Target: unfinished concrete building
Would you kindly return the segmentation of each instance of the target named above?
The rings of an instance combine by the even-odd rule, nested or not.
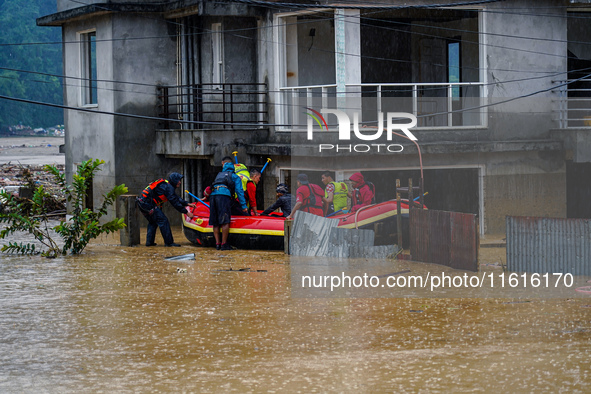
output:
[[[259,191],[260,207],[273,201],[276,183],[290,182],[298,172],[305,172],[318,184],[321,170],[334,170],[339,180],[359,170],[376,185],[378,200],[393,199],[395,178],[417,182],[423,171],[426,204],[431,208],[479,214],[482,233],[504,233],[506,215],[591,217],[589,179],[591,175],[591,108],[589,98],[591,66],[591,27],[585,1],[405,1],[341,2],[209,1],[88,1],[86,6],[76,1],[58,0],[58,13],[38,19],[38,25],[63,27],[64,104],[81,110],[65,110],[67,176],[71,176],[77,163],[92,157],[108,161],[93,185],[94,199],[116,184],[125,183],[133,193],[172,170],[186,174],[184,188],[200,194],[219,170],[219,160],[237,150],[240,161],[260,169],[270,157]],[[412,129],[422,155],[412,141],[376,134],[380,113],[409,113],[418,121]],[[324,111],[327,131],[312,121],[307,109],[342,109],[359,128],[343,141],[337,117]]]

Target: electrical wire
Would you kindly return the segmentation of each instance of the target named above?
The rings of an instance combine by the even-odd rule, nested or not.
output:
[[[96,81],[111,83],[117,83],[139,85],[154,87],[156,85],[150,84],[145,84],[133,82],[102,80],[98,80]],[[472,2],[454,3],[453,5],[459,4],[464,5],[468,3],[472,4],[479,3],[483,3],[496,2],[501,0],[486,0],[483,2]],[[41,75],[49,75],[63,78],[82,79],[86,80],[86,78],[71,77],[54,75],[45,73],[37,73]],[[545,75],[541,77],[535,77],[515,80],[512,81],[521,81],[532,79],[548,77],[548,72],[543,72]],[[513,82],[511,81],[496,81],[489,84],[508,83]],[[516,71],[514,70],[509,70],[487,69],[489,71]],[[26,72],[28,71],[4,68],[0,68],[15,71]],[[250,2],[250,0],[234,0],[237,2]],[[277,3],[273,2],[272,5],[275,6],[288,3]],[[103,89],[117,91],[122,91],[118,89],[100,88]],[[429,5],[429,7],[419,7],[422,8],[428,8],[435,7],[435,5]],[[89,4],[79,1],[73,1],[80,4]],[[375,58],[379,60],[395,60],[393,59],[389,59]],[[519,38],[528,39],[525,37],[516,37]],[[472,32],[470,33],[480,34],[476,32]],[[245,38],[252,38],[250,37],[242,36]],[[268,2],[258,2],[261,3],[270,3]],[[162,5],[167,3],[158,3]],[[109,8],[101,7],[107,10]],[[435,29],[440,27],[431,27]],[[531,73],[533,71],[529,70],[527,71]],[[64,84],[66,86],[70,86],[72,85]],[[402,7],[406,9],[410,7]],[[445,5],[450,7],[450,4]],[[196,33],[199,34],[206,34],[204,33]],[[383,8],[379,9],[383,11]],[[551,75],[557,75],[556,73]],[[274,91],[268,91],[271,93]],[[135,93],[141,93],[140,91]],[[413,6],[412,8],[417,8]]]
[[[494,82],[482,83],[478,83],[478,86],[488,86],[528,81],[556,77],[563,74],[583,72],[591,70],[591,67],[577,69],[538,76],[506,80],[495,80]],[[66,76],[62,75],[18,69],[0,67],[0,70],[4,70],[25,73],[54,77],[64,79],[72,79],[76,80],[87,81],[87,78]],[[97,79],[92,82],[110,83],[114,83],[145,86],[152,88],[160,87],[160,85],[141,83],[112,80],[107,80]],[[188,86],[180,86],[188,91],[208,92],[212,89],[202,88],[196,86],[186,85]],[[130,93],[129,90],[116,89],[101,87],[97,87],[97,89],[110,91]],[[252,90],[244,89],[240,93],[253,94],[261,94],[260,90]],[[271,90],[267,89],[265,93],[272,94],[276,93],[279,94],[286,90]],[[441,86],[432,88],[424,87],[423,91],[440,90]],[[74,85],[60,82],[60,85],[64,86],[79,87],[79,85]],[[152,95],[154,93],[133,91],[131,93],[146,94]],[[377,90],[364,90],[364,93],[377,93]],[[394,88],[388,92],[403,92],[408,90],[397,90]],[[53,83],[51,81],[33,80],[27,80],[29,81]],[[389,85],[386,83],[376,83],[373,85]],[[17,79],[9,76],[0,76],[9,79]],[[161,87],[178,87],[175,85],[167,85]],[[211,83],[211,85],[220,85]],[[359,94],[355,92],[351,94]],[[413,85],[411,82],[409,85]],[[342,93],[347,94],[347,92]]]
[[[22,79],[17,77],[13,77],[5,75],[0,75],[0,78],[5,79],[26,82],[43,83],[49,85],[53,85],[57,82],[37,79]],[[128,93],[138,94],[142,94],[148,96],[152,96],[155,94],[152,92],[130,91],[130,90],[119,89],[103,87],[97,87],[97,90],[105,91],[120,92],[130,94]],[[78,88],[81,86],[74,84],[70,84],[59,81],[59,86],[64,87],[71,87]]]
[[[543,41],[564,43],[591,44],[586,41],[577,41],[525,36],[509,35],[500,33],[484,32],[477,32],[438,26],[429,26],[412,23],[407,23],[391,20],[366,17],[370,14],[365,13],[361,18],[394,24],[409,25],[434,29],[439,30],[472,33],[487,36],[495,36],[509,38],[513,38],[536,41]],[[0,43],[0,47],[15,46],[44,45],[79,44],[83,41],[75,40],[73,41],[26,42],[10,43]],[[144,36],[140,37],[113,38],[107,39],[97,39],[96,42],[110,42],[121,41],[144,40],[168,38],[164,36]],[[272,26],[264,26],[262,27],[227,29],[222,30],[221,33],[228,34],[240,32],[245,32],[253,30],[262,30],[272,28]],[[196,36],[204,34],[210,34],[212,31],[208,29],[201,29],[205,31],[198,33],[188,33],[177,35],[181,37],[190,36]],[[505,12],[500,12],[483,9],[475,9],[471,10],[460,10],[463,11],[471,11],[485,13],[495,13],[508,14]],[[564,17],[552,14],[541,14],[526,13],[518,15],[533,16],[547,16]],[[284,25],[287,26],[310,23],[305,20]],[[591,16],[582,17],[566,16],[564,18],[586,19],[590,19]],[[331,16],[324,18],[319,18],[320,21],[329,21],[335,19]],[[182,25],[182,23],[166,20],[167,23],[172,23],[176,25]],[[235,35],[236,37],[250,39],[252,37]],[[75,1],[80,4],[91,5],[79,1]],[[148,18],[155,20],[162,21],[162,19],[154,18]],[[327,12],[322,12],[318,11],[317,13],[329,14]],[[383,26],[375,26],[379,28],[383,28]],[[420,33],[410,32],[412,34],[418,34]],[[496,0],[500,2],[505,0]],[[107,7],[103,9],[109,10]]]
[[[496,48],[513,50],[535,54],[564,58],[566,56],[553,53],[549,53],[529,50],[521,48],[512,48],[500,45],[486,44],[463,40],[462,42],[472,43],[475,45],[483,45]],[[396,59],[392,59],[377,57],[343,53],[349,56],[356,56],[367,59],[389,61],[401,63],[406,63],[415,64],[420,62],[411,61]],[[488,71],[493,71],[539,73],[548,73],[544,71],[501,69],[490,69],[489,67]],[[475,34],[487,34],[483,33],[458,29],[444,28],[437,26],[429,26],[429,28],[461,32],[467,32]],[[433,35],[417,32],[410,32],[410,34],[416,34],[436,38],[447,38],[444,36]],[[104,41],[139,39],[145,39],[145,37],[139,37],[135,38],[130,38],[97,40],[97,42]],[[247,39],[255,39],[260,41],[269,43],[269,40],[261,40],[252,37],[235,35],[235,36]],[[471,69],[481,71],[480,67],[459,66],[460,69]],[[499,34],[499,36],[526,39],[534,39],[532,38]],[[189,35],[209,34],[210,30],[204,29],[207,31],[199,33],[184,34]],[[395,31],[402,31],[400,30],[381,26],[377,27]],[[434,66],[447,67],[445,64],[429,63]],[[247,29],[237,29],[233,30],[226,30],[223,32],[239,31],[243,31]],[[365,19],[379,21],[384,21],[383,19],[375,19],[363,17]],[[405,23],[387,20],[386,22],[392,23],[405,24]],[[90,5],[81,1],[72,1],[79,4]],[[100,9],[109,10],[109,8],[101,6],[95,6]],[[405,25],[414,26],[423,26],[412,23],[408,23]],[[483,0],[487,2],[503,1],[501,0]],[[589,43],[576,41],[572,43],[589,44]],[[274,6],[282,3],[272,3]],[[564,40],[555,40],[558,42],[564,42]],[[78,43],[81,41],[76,41],[68,43]],[[464,3],[454,3],[454,5],[459,4],[466,4]],[[498,33],[489,33],[496,36]],[[331,18],[326,18],[326,20],[333,19],[332,15]],[[153,38],[163,38],[161,37],[150,37]],[[232,0],[240,2],[242,0]],[[429,5],[429,7],[434,7],[434,5]],[[260,27],[251,29],[261,29]],[[402,6],[395,6],[399,7],[407,8]],[[405,29],[403,32],[408,33]],[[302,21],[307,23],[309,21]]]
[[[517,38],[531,40],[558,42],[567,42],[583,44],[590,44],[587,42],[540,38],[536,37],[528,37],[502,34],[498,33],[476,32],[459,29],[447,28],[439,26],[426,26],[413,23],[406,23],[389,20],[363,17],[365,19],[379,21],[389,23],[407,25],[428,27],[433,29],[451,31],[471,33],[511,38]],[[164,38],[161,36],[153,36],[149,37],[129,37],[117,39],[117,38],[98,40],[96,42],[106,41],[152,39]],[[0,46],[15,45],[34,45],[49,44],[72,43],[80,43],[80,41],[67,41],[69,42],[31,43],[12,43],[0,44]],[[388,6],[387,9],[424,8],[433,8],[440,5],[430,5],[420,6]],[[248,28],[222,30],[226,34],[234,32],[264,29],[260,27]],[[107,7],[72,0],[72,2],[85,5],[91,5],[99,9],[110,11],[112,10]],[[211,33],[208,29],[202,33],[181,34],[180,36],[207,34]],[[503,49],[508,49],[521,50],[521,48],[512,48],[500,46],[494,46]],[[464,5],[467,3],[451,3],[447,6]],[[482,0],[485,2],[496,2],[505,0]],[[251,0],[231,0],[235,2],[247,2]],[[555,55],[550,53],[535,52],[536,54]],[[238,37],[252,39],[251,37],[235,35]],[[283,3],[277,3],[261,2],[274,5]],[[305,5],[301,5],[301,7],[308,8],[315,8]],[[487,10],[475,10],[475,12],[483,12]],[[333,17],[328,17],[324,20],[331,20]],[[423,33],[411,32],[411,34],[421,34]],[[316,7],[327,8],[327,6],[318,6]],[[173,23],[177,25],[183,25],[177,22]],[[446,38],[443,36],[434,36],[440,38]],[[480,2],[467,2],[471,4]],[[334,8],[340,8],[337,4]],[[379,28],[387,28],[380,25]],[[480,44],[475,41],[474,44]],[[167,4],[165,3],[156,3],[159,4]],[[531,16],[532,14],[526,14]]]
[[[75,107],[26,99],[8,96],[4,95],[0,95],[0,99],[12,101],[58,108],[83,112],[87,112],[96,114],[118,116],[139,119],[165,122],[202,125],[214,125],[233,126],[250,127],[273,126],[280,126],[284,127],[288,125],[280,124],[258,123],[234,123],[224,122],[202,121],[197,121],[174,119],[156,117],[152,116],[132,114],[109,111],[104,111],[93,108]]]
[[[173,119],[164,118],[142,115],[129,114],[116,112],[98,110],[93,108],[75,107],[58,104],[49,103],[13,97],[4,95],[0,95],[0,99],[19,102],[46,106],[91,113],[134,118],[139,119],[179,123],[188,124],[232,126],[251,127],[271,126],[278,127],[287,127],[292,126],[287,124],[255,123],[219,122],[203,121],[197,121]],[[568,86],[568,85],[591,77],[591,73],[585,76],[550,87],[542,89],[515,97],[506,99],[490,104],[437,113],[432,113],[424,115],[417,115],[416,118],[429,117],[437,115],[443,115],[453,113],[458,113],[472,111],[491,107],[530,97],[559,88]],[[371,124],[376,122],[367,122]]]

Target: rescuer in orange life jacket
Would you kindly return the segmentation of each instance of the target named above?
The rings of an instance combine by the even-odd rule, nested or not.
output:
[[[141,212],[148,221],[148,226],[146,240],[146,246],[156,246],[155,239],[156,230],[159,226],[166,247],[174,246],[178,247],[181,245],[174,243],[173,237],[168,219],[161,209],[164,202],[169,201],[175,209],[191,218],[193,217],[193,213],[185,208],[188,206],[194,206],[194,203],[191,204],[176,195],[175,189],[180,186],[183,175],[174,172],[169,175],[168,180],[160,179],[148,185],[136,199],[136,204]]]

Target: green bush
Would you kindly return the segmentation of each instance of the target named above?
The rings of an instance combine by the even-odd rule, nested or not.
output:
[[[54,166],[46,165],[45,170],[53,175],[58,185],[63,191],[72,210],[72,220],[63,222],[53,228],[48,225],[49,218],[44,203],[50,196],[41,185],[35,189],[32,199],[26,203],[31,205],[30,210],[23,210],[23,203],[8,193],[0,193],[4,201],[5,213],[0,214],[0,223],[4,223],[6,227],[0,231],[0,240],[11,234],[18,232],[30,233],[44,246],[44,250],[38,250],[34,244],[26,244],[14,242],[10,242],[2,247],[1,252],[15,253],[27,255],[40,254],[46,257],[55,257],[69,253],[76,254],[81,253],[89,242],[103,233],[107,234],[118,230],[126,226],[121,218],[116,218],[104,224],[100,224],[100,218],[107,214],[108,209],[116,200],[118,196],[127,193],[128,189],[124,184],[116,186],[104,196],[104,200],[98,211],[84,207],[89,184],[104,161],[96,159],[90,159],[80,164],[73,178],[72,185],[67,185],[65,175],[59,172]],[[51,230],[55,231],[62,239],[64,243],[61,249],[51,235]]]

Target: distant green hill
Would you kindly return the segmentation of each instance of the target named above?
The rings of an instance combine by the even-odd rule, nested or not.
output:
[[[54,75],[62,75],[62,58],[61,29],[57,27],[37,27],[36,18],[56,12],[57,0],[0,0],[0,95],[8,96],[56,104],[63,104],[62,79],[53,76],[15,71],[22,70]],[[30,104],[26,104],[0,99],[0,127],[21,123],[33,127],[47,127],[63,123],[63,109]]]

